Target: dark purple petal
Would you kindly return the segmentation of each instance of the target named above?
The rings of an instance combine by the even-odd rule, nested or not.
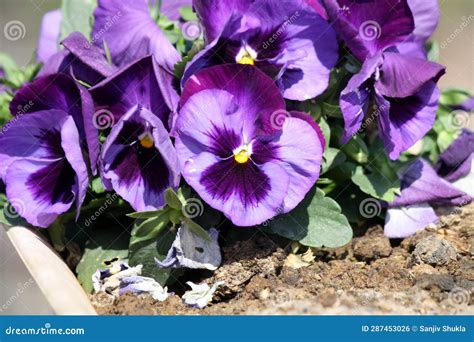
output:
[[[61,145],[60,128],[58,124],[64,121],[66,116],[65,112],[55,110],[43,111],[36,113],[15,118],[5,125],[2,130],[0,136],[0,177],[4,179],[6,174],[7,167],[15,160],[25,158],[54,160],[63,157]]]
[[[93,173],[95,173],[99,151],[98,131],[94,124],[93,118],[94,114],[93,101],[87,89],[77,83],[70,77],[64,74],[53,74],[47,76],[39,77],[32,82],[22,87],[16,94],[10,105],[10,110],[12,114],[17,116],[40,111],[53,110],[59,110],[65,112],[73,117],[80,134],[82,143],[87,149],[89,155],[90,163]]]
[[[406,0],[386,0],[382,1],[376,0],[359,1],[345,0],[324,0],[329,17],[334,23],[336,31],[343,39],[351,51],[359,60],[363,61],[367,58],[388,47],[403,41],[414,31],[414,20],[410,9]]]
[[[432,207],[426,204],[419,204],[415,205],[411,205],[406,207],[394,208],[389,208],[386,215],[384,230],[385,237],[393,238],[404,238],[415,234],[416,232],[425,228],[430,224],[437,222],[439,219]]]
[[[385,52],[383,56],[383,63],[381,67],[381,74],[380,79],[374,84],[381,95],[388,97],[394,97],[401,98],[413,95],[420,90],[422,86],[431,81],[436,82],[445,72],[445,67],[437,63],[431,62],[426,59],[413,58],[402,54],[391,52]]]
[[[7,197],[20,215],[33,225],[41,227],[46,227],[56,219],[58,215],[68,210],[75,200],[78,214],[86,193],[88,185],[87,167],[84,162],[80,148],[79,135],[72,117],[64,115],[58,115],[53,111],[42,113],[34,113],[17,120],[41,123],[44,130],[43,136],[38,140],[39,148],[47,151],[46,155],[38,154],[27,156],[11,158],[12,162],[8,166],[4,177],[6,186]],[[20,143],[19,147],[25,149],[25,144]],[[44,126],[44,122],[49,122],[49,127]],[[5,150],[14,150],[11,146]]]
[[[56,10],[51,11],[44,14],[41,22],[40,33],[38,42],[37,53],[37,58],[38,62],[46,63],[50,57],[54,55],[58,50],[59,39],[60,31],[60,25],[62,17],[60,8]]]
[[[271,126],[272,115],[285,111],[285,103],[275,83],[267,76],[256,68],[251,66],[245,65],[234,64],[217,66],[203,70],[192,76],[185,84],[180,102],[182,108],[190,97],[197,93],[207,89],[222,89],[234,96],[235,101],[238,105],[239,109],[252,124],[259,118],[264,125],[261,129],[267,132],[274,132],[276,128]]]
[[[377,94],[376,99],[378,116],[377,117],[379,125],[381,138],[384,142],[385,148],[391,159],[394,160],[398,158],[400,154],[408,149],[425,135],[433,126],[436,116],[436,111],[438,107],[439,91],[434,82],[428,82],[420,91],[413,96],[405,98],[384,98]]]
[[[233,13],[242,13],[256,0],[193,0],[194,8],[204,28],[205,35],[207,42],[211,42],[219,36]]]
[[[149,110],[159,118],[168,129],[172,113],[176,111],[179,99],[177,94],[172,85],[172,76],[161,67],[157,63],[151,56],[147,56],[121,69],[100,83],[90,89],[97,108],[110,111],[114,116],[116,122],[131,108],[136,105],[140,105]]]
[[[474,132],[464,129],[459,137],[454,141],[451,144],[440,156],[435,166],[435,168],[439,175],[448,181],[453,182],[469,174],[471,170],[471,167],[474,156]]]
[[[71,53],[74,59],[73,72],[74,75],[90,84],[95,84],[99,81],[109,76],[115,72],[116,68],[109,64],[103,52],[103,50],[91,44],[84,35],[78,32],[73,32],[60,43]],[[91,80],[90,77],[85,78],[81,78],[81,74],[87,73],[91,73],[95,71],[94,79]],[[81,70],[81,64],[85,71]]]
[[[64,64],[66,60],[70,62],[69,52],[64,50],[60,50],[51,56],[46,60],[41,68],[38,73],[36,77],[37,78],[57,73],[63,73],[70,74],[70,68],[64,69]]]
[[[443,206],[450,205],[454,206],[467,204],[471,201],[471,197],[465,193],[459,190],[438,175],[431,165],[423,159],[417,159],[409,165],[409,166],[403,173],[401,179],[401,193],[394,201],[389,203],[390,207],[404,206],[423,203],[428,203],[432,205],[438,205]]]
[[[423,41],[427,41],[431,37],[435,30],[438,24],[440,16],[440,12],[439,7],[438,0],[408,0],[408,3],[414,18],[415,28],[413,34],[418,38],[419,38]]]
[[[366,60],[362,66],[361,70],[350,79],[347,86],[342,92],[340,98],[340,107],[342,112],[345,125],[344,134],[342,138],[342,143],[346,143],[353,135],[355,135],[361,126],[369,105],[371,95],[373,91],[373,82],[372,78],[378,68],[383,61],[380,53],[375,56]]]
[[[175,188],[179,185],[180,173],[176,153],[168,134],[161,121],[144,107],[135,106],[127,112],[112,129],[104,145],[102,153],[103,177],[108,180],[115,191],[133,206],[136,211],[143,211],[157,209],[165,205],[164,193],[167,188]],[[151,146],[143,145],[141,140],[144,134],[148,134],[152,137]]]
[[[93,26],[92,39],[94,43],[101,48],[103,47],[105,42],[111,54],[112,61],[115,65],[122,66],[126,65],[142,57],[152,54],[159,64],[172,73],[175,64],[180,60],[180,55],[169,41],[150,15],[148,6],[146,0],[98,0],[98,6],[94,12],[95,21]]]
[[[275,216],[280,212],[288,190],[289,178],[285,170],[277,162],[268,162],[260,166],[255,165],[254,163],[238,164],[232,159],[222,160],[210,153],[204,152],[185,165],[183,175],[187,181],[207,203],[216,209],[221,211],[235,224],[239,226],[250,226],[259,224]]]

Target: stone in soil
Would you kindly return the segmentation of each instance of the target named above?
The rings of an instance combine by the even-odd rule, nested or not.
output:
[[[413,261],[416,263],[424,263],[432,265],[445,265],[453,261],[457,261],[457,252],[453,245],[448,241],[442,238],[435,236],[428,236],[417,243],[413,253]]]

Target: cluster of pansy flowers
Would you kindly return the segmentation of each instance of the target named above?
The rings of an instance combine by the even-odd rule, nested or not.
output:
[[[342,0],[196,0],[192,3],[204,32],[205,47],[186,65],[182,79],[174,79],[173,68],[182,58],[151,17],[146,0],[98,0],[90,41],[80,33],[73,33],[61,42],[62,50],[56,47],[60,17],[58,13],[45,17],[37,55],[44,64],[37,78],[17,91],[11,105],[12,114],[26,103],[32,103],[0,137],[0,176],[6,185],[7,196],[13,204],[19,200],[29,206],[21,215],[34,226],[46,227],[74,205],[78,216],[92,176],[99,175],[106,189],[117,193],[138,212],[163,208],[165,189],[178,187],[182,177],[210,206],[223,212],[236,226],[253,226],[294,209],[314,185],[319,176],[325,143],[321,130],[307,113],[287,110],[285,100],[302,101],[315,98],[327,89],[331,71],[337,63],[341,45],[360,62],[361,68],[341,92],[340,104],[345,124],[344,142],[357,133],[371,102],[377,105],[379,131],[389,157],[395,160],[433,127],[439,94],[436,82],[444,72],[444,67],[428,60],[423,46],[437,25],[438,8],[435,1],[415,0],[356,1]],[[103,144],[99,142],[100,123],[112,124]],[[189,1],[180,1],[173,6],[163,1],[170,17],[176,16],[176,8]],[[106,59],[105,46],[113,64]]]

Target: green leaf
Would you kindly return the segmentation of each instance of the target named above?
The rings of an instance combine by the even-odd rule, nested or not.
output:
[[[354,175],[352,177],[352,181],[359,187],[361,191],[373,197],[387,201],[393,201],[395,195],[399,193],[400,189],[400,183],[398,179],[395,174],[395,178],[389,176],[381,171],[377,169],[372,173],[366,173],[363,167],[358,166],[355,171]]]
[[[212,240],[208,232],[198,224],[189,218],[185,216],[182,219],[184,223],[186,223],[188,226],[193,232],[201,237],[206,240],[210,241]]]
[[[325,149],[328,149],[331,137],[331,130],[325,118],[321,116],[317,123],[321,129],[322,132],[325,140]]]
[[[175,238],[175,234],[170,230],[162,230],[155,239],[144,241],[131,245],[129,253],[130,254],[129,263],[132,267],[140,264],[143,265],[142,274],[143,276],[152,277],[163,286],[168,285],[175,281],[177,277],[181,272],[180,270],[176,270],[156,267],[155,257],[159,260],[163,260],[171,246]]]
[[[457,105],[463,102],[469,98],[470,96],[469,91],[463,89],[459,89],[453,88],[454,89],[450,89],[443,91],[441,95],[439,100],[440,104],[447,106],[452,106]]]
[[[167,205],[172,208],[180,211],[182,208],[183,204],[178,196],[174,190],[170,188],[169,188],[165,191],[165,195],[164,195]]]
[[[161,212],[161,214],[155,217],[146,220],[142,222],[136,222],[132,230],[130,244],[131,245],[144,241],[149,240],[156,238],[163,229],[165,229],[170,222],[169,214],[169,210]]]
[[[101,177],[97,177],[93,179],[91,183],[91,190],[97,194],[101,194],[105,192],[105,189],[100,178]]]
[[[342,113],[340,108],[339,105],[332,104],[324,102],[322,106],[322,111],[324,115],[337,118],[342,118]]]
[[[76,270],[79,282],[87,293],[91,293],[93,289],[92,282],[92,275],[96,270],[106,268],[104,262],[116,258],[124,260],[128,257],[128,235],[121,231],[117,230],[102,230],[93,232],[91,238],[86,244],[85,250],[80,262],[77,266]]]
[[[322,190],[315,188],[307,194],[305,198],[293,211],[288,214],[282,215],[271,221],[265,230],[270,233],[276,234],[292,240],[298,241],[305,246],[314,247],[323,247],[336,248],[344,245],[351,241],[352,237],[352,230],[347,219],[341,212],[340,206],[332,199],[326,196]]]
[[[167,207],[162,209],[152,211],[136,212],[127,214],[128,217],[139,219],[143,219],[154,218],[161,215],[164,211],[167,211]]]
[[[75,0],[63,0],[61,10],[62,16],[60,32],[61,41],[73,32],[81,32],[85,37],[89,39],[91,35],[93,19],[93,12],[97,4],[96,0],[83,0],[79,1]]]
[[[196,40],[193,44],[193,45],[187,56],[183,57],[181,61],[176,63],[174,67],[174,74],[177,79],[181,79],[184,73],[184,71],[188,62],[192,60],[197,53],[202,50],[204,46],[204,42],[201,40]]]
[[[439,46],[438,42],[434,41],[431,41],[427,43],[428,59],[431,61],[437,62],[439,59],[439,55],[440,49],[439,51]]]
[[[331,169],[343,163],[346,159],[346,158],[345,154],[340,151],[339,149],[331,147],[329,147],[324,151],[322,169],[321,174],[325,173]]]
[[[185,21],[196,21],[198,20],[197,16],[193,11],[193,10],[192,6],[184,6],[179,9],[179,10],[181,18]]]

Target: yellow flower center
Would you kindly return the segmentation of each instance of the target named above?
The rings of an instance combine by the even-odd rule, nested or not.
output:
[[[253,58],[248,54],[243,56],[236,62],[239,64],[255,65],[255,62]]]
[[[139,139],[140,145],[145,148],[152,148],[154,145],[154,140],[152,136],[148,133],[144,133]]]
[[[234,158],[237,163],[242,164],[246,163],[249,159],[250,156],[246,148],[242,148],[239,152],[234,154]]]

